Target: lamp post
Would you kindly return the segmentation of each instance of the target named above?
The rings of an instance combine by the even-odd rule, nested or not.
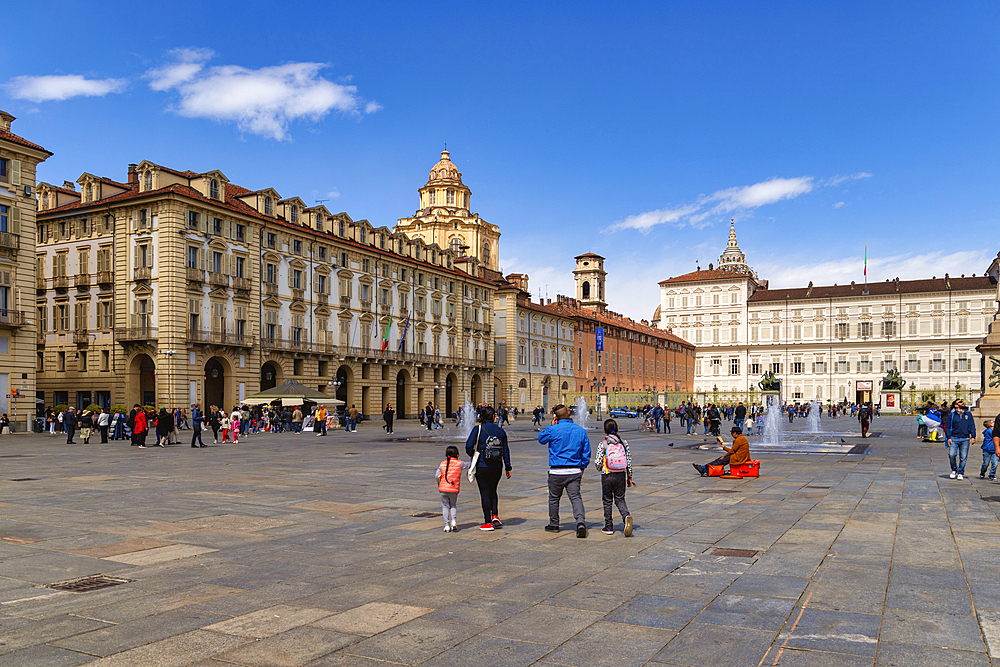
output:
[[[164,350],[163,354],[167,356],[167,370],[168,374],[167,389],[168,393],[167,394],[168,409],[172,410],[173,406],[172,401],[172,358],[178,352],[175,350]]]

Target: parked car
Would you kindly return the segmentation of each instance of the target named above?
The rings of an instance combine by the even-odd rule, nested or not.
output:
[[[637,418],[639,414],[635,411],[627,408],[619,407],[613,408],[610,412],[610,416],[613,418]]]

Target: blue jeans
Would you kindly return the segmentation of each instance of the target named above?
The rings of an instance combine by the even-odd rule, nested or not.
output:
[[[959,474],[964,474],[965,467],[968,455],[970,444],[970,438],[951,438],[948,448],[951,469]]]
[[[690,435],[691,431],[692,421],[691,419],[687,419],[686,422],[686,434]]]
[[[745,419],[736,418],[734,420],[734,428],[740,428],[742,431],[744,420]]]
[[[352,431],[356,430],[357,419],[348,418],[346,424],[345,431]]]
[[[660,418],[654,418],[656,433],[660,433]]]
[[[989,474],[990,478],[995,477],[997,468],[1000,462],[1000,458],[998,458],[997,454],[988,452],[984,450],[983,453],[983,462],[980,475],[985,475],[989,467]]]

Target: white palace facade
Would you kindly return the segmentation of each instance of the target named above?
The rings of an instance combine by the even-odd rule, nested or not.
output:
[[[879,401],[880,380],[892,368],[898,369],[906,382],[902,402],[934,397],[940,400],[980,391],[982,357],[976,350],[997,313],[1000,254],[983,275],[888,281],[876,283],[805,287],[773,290],[747,264],[731,224],[728,245],[717,266],[661,281],[661,302],[653,317],[654,325],[671,331],[696,346],[695,393],[709,397],[742,396],[755,390],[763,372],[772,371],[781,379],[786,401]]]

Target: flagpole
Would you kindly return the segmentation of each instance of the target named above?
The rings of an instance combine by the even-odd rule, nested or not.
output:
[[[864,257],[864,286],[863,293],[866,294],[868,293],[867,286],[867,244],[865,244]]]

